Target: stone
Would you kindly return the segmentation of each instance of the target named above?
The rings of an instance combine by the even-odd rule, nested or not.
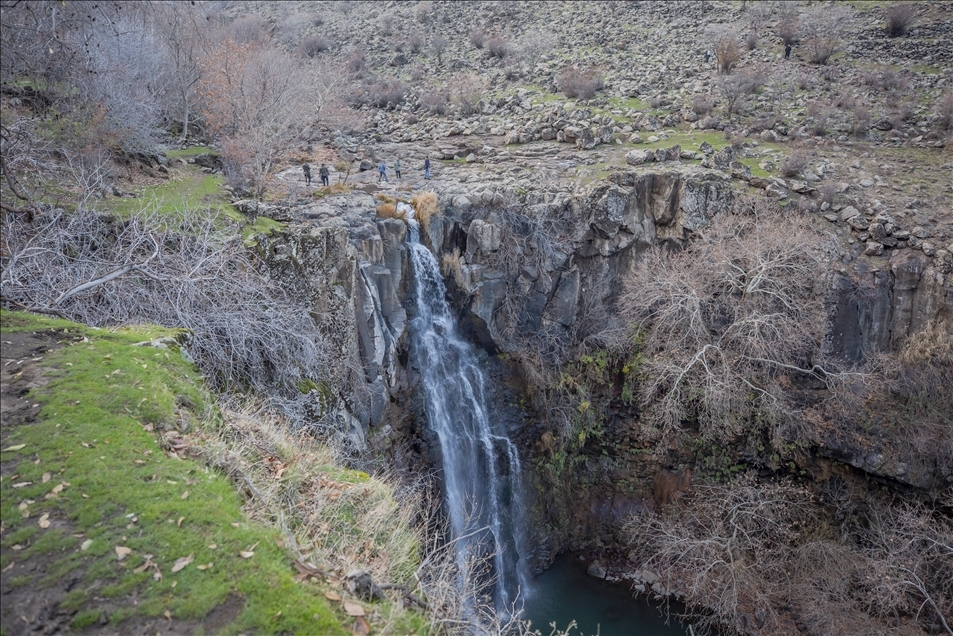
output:
[[[751,170],[749,166],[733,160],[729,165],[731,176],[734,178],[747,181],[751,179]]]
[[[762,141],[775,143],[779,142],[781,138],[779,134],[773,130],[765,130],[759,135]]]
[[[714,149],[709,142],[705,141],[699,145],[699,151],[706,155],[714,154]]]
[[[643,138],[637,133],[633,133],[629,138],[629,142],[635,144],[639,144],[643,143]]]
[[[859,231],[863,231],[868,229],[869,223],[864,216],[855,216],[850,218],[847,222],[850,227],[855,230]]]
[[[920,247],[924,254],[928,256],[934,256],[937,250],[933,244],[927,241],[923,241]]]
[[[605,579],[607,574],[606,570],[598,560],[593,560],[590,564],[587,570],[587,574],[596,578]]]
[[[914,236],[920,239],[926,239],[932,237],[932,232],[929,230],[920,226],[916,226],[910,231]]]
[[[848,206],[841,211],[839,217],[839,221],[846,221],[861,214],[859,210],[852,206]]]
[[[884,245],[878,242],[872,240],[868,240],[865,245],[865,255],[870,256],[879,256],[883,254],[884,249]]]
[[[632,150],[626,154],[625,158],[626,164],[634,166],[642,164],[654,160],[654,154],[650,154],[642,150]]]

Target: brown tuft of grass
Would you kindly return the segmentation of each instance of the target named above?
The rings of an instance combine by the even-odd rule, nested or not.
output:
[[[411,200],[411,205],[414,209],[416,219],[425,230],[428,226],[430,219],[438,213],[439,209],[439,203],[437,195],[433,192],[428,191],[415,195]]]
[[[382,203],[377,206],[376,210],[378,218],[396,218],[401,220],[405,220],[405,215],[402,213],[397,211],[396,205],[392,203]]]
[[[393,197],[383,193],[379,193],[375,195],[376,199],[384,203],[389,204],[395,204],[397,200]]]
[[[344,183],[335,183],[330,185],[319,188],[314,191],[313,196],[318,197],[326,196],[336,194],[348,194],[351,190],[350,186]]]

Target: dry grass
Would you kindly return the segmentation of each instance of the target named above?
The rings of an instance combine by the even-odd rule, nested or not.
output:
[[[376,209],[378,218],[396,218],[401,220],[405,220],[405,214],[398,211],[396,205],[392,203],[380,203]]]
[[[396,204],[396,199],[389,195],[382,193],[375,194],[375,198],[383,203],[388,204]]]
[[[426,229],[431,218],[439,212],[439,204],[437,196],[434,192],[423,192],[413,196],[410,203],[415,211],[415,217],[420,224],[422,228]]]
[[[324,196],[336,194],[348,194],[351,190],[350,186],[344,183],[335,183],[330,185],[319,188],[314,191],[314,196]]]
[[[227,472],[251,494],[245,505],[249,514],[282,527],[287,545],[301,559],[340,577],[357,568],[366,570],[378,582],[406,583],[412,580],[422,542],[410,523],[417,507],[410,501],[401,506],[394,496],[395,486],[386,480],[336,466],[331,451],[307,435],[292,432],[284,417],[259,403],[222,405],[223,423],[214,430],[207,431],[199,447],[207,459]]]

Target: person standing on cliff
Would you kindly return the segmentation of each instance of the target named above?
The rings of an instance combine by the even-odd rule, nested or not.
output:
[[[327,164],[322,164],[319,173],[321,180],[323,186],[329,186],[329,170],[326,165]]]
[[[785,60],[789,59],[792,50],[792,46],[791,44],[787,44],[785,48],[784,57]]]
[[[431,165],[430,164],[430,160],[429,156],[425,159],[424,166],[425,174],[424,178],[429,180],[431,177],[430,169]]]
[[[303,173],[306,181],[306,185],[311,186],[311,170],[309,164],[305,163],[302,167]]]
[[[379,167],[379,174],[378,183],[380,183],[382,179],[386,182],[389,183],[386,172],[386,162],[382,161]]]
[[[399,159],[396,159],[393,166],[397,179],[400,180],[401,178],[401,164]]]

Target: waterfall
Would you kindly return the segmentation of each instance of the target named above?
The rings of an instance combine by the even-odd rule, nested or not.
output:
[[[447,507],[460,575],[466,577],[469,557],[492,554],[493,599],[497,613],[508,614],[527,594],[526,562],[520,560],[520,549],[525,526],[522,505],[521,471],[518,453],[501,422],[493,421],[488,412],[485,394],[485,378],[471,345],[460,336],[446,299],[446,289],[435,257],[419,240],[419,229],[409,206],[401,206],[409,220],[408,244],[411,258],[416,315],[410,324],[413,352],[422,380],[429,426],[437,434],[441,447]]]

